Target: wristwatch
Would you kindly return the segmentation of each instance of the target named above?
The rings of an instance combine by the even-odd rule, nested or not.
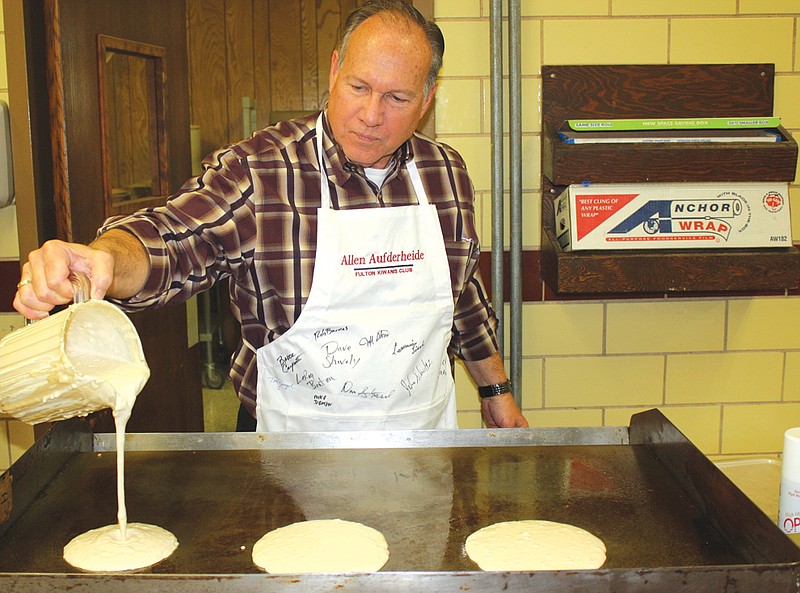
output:
[[[501,383],[478,387],[478,393],[480,398],[486,398],[512,392],[512,385],[510,380]]]

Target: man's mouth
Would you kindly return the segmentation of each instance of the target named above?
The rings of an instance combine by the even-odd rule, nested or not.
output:
[[[379,138],[354,132],[354,136],[360,141],[366,143],[370,143],[375,142],[379,140]]]

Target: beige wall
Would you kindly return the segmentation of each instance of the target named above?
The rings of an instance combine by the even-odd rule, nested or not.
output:
[[[705,453],[716,456],[774,455],[780,452],[784,428],[800,425],[800,297],[789,297],[582,301],[526,303],[523,308],[523,407],[533,426],[627,425],[633,412],[659,406]],[[599,64],[774,63],[776,67],[775,112],[797,139],[800,135],[800,44],[797,39],[800,11],[797,0],[665,0],[654,2],[631,0],[522,0],[523,148],[523,244],[526,249],[538,249],[540,232],[540,111],[539,94],[541,65]],[[475,182],[484,246],[490,244],[489,0],[435,0],[435,16],[446,37],[447,48],[436,108],[437,137],[458,149],[465,157]],[[477,405],[463,373],[459,373],[460,425],[478,426]],[[791,184],[794,238],[800,240],[800,184]]]
[[[0,418],[0,471],[4,470],[26,450],[33,441],[33,428],[21,422]],[[18,261],[19,257],[17,241],[16,210],[14,206],[0,209],[0,260]],[[8,86],[6,68],[5,30],[2,8],[2,0],[0,0],[0,100],[8,102]],[[22,319],[19,315],[0,313],[0,338],[13,329],[22,325]]]
[[[16,224],[16,209],[14,205],[4,208],[0,208],[0,260],[18,260],[19,253],[18,246],[18,240]],[[5,33],[2,8],[2,0],[0,0],[0,99],[8,104],[8,87],[6,66]],[[0,329],[3,324],[0,320]]]

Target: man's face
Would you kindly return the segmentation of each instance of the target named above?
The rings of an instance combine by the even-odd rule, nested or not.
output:
[[[366,167],[385,168],[391,156],[413,133],[432,100],[433,88],[427,97],[422,93],[431,62],[431,50],[423,31],[399,19],[383,20],[382,16],[372,16],[356,28],[351,35],[343,63],[339,67],[337,51],[332,58],[329,89],[330,93],[327,115],[334,136],[350,161]]]

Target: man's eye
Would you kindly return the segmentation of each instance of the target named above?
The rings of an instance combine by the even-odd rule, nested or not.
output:
[[[392,102],[400,104],[408,103],[408,99],[396,95],[390,94],[389,97]]]
[[[356,85],[354,84],[350,86],[354,91],[358,92],[362,92],[367,88],[363,85]]]

